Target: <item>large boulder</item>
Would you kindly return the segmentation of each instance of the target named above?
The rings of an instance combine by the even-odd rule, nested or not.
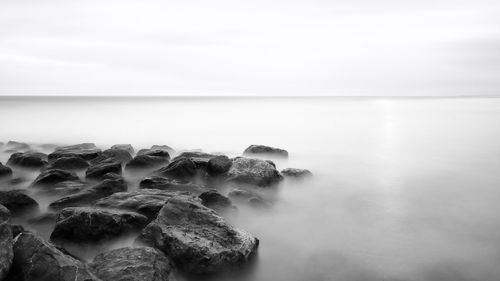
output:
[[[27,168],[38,168],[42,167],[47,164],[47,155],[43,153],[31,151],[27,151],[29,152],[20,152],[12,154],[9,159],[7,163],[7,165],[13,166],[17,166]]]
[[[159,167],[168,163],[169,161],[169,156],[157,156],[162,153],[166,153],[169,154],[166,152],[160,151],[161,153],[155,155],[151,154],[144,154],[135,156],[135,157],[126,164],[125,168],[126,170],[139,169],[150,169]]]
[[[207,188],[197,184],[195,184],[189,181],[185,180],[172,179],[170,178],[156,176],[152,176],[144,179],[139,183],[139,188],[144,189],[156,189],[174,191],[186,191],[194,193],[199,194],[208,190]]]
[[[309,170],[305,169],[288,168],[281,170],[281,174],[286,177],[289,178],[297,179],[304,178],[312,176],[312,174]]]
[[[8,191],[0,191],[0,204],[6,207],[13,214],[19,214],[27,212],[32,211],[38,207],[38,203],[32,198],[26,194],[25,194],[23,190],[12,190]]]
[[[134,149],[132,145],[130,144],[116,144],[112,146],[111,149],[119,149],[123,150],[128,151],[130,155],[134,154]]]
[[[56,169],[52,169],[50,170],[46,170],[44,171],[34,180],[33,185],[46,186],[50,186],[61,182],[68,181],[72,181],[79,180],[78,176],[73,172],[64,170]]]
[[[53,231],[50,237],[51,241],[64,242],[83,242],[87,243],[98,242],[118,237],[140,229],[145,226],[148,221],[147,217],[135,212],[121,210],[117,210],[89,207],[70,207],[62,210],[59,214]]]
[[[65,156],[67,157],[62,157],[58,158],[51,162],[49,164],[46,168],[47,169],[52,169],[71,170],[78,170],[87,168],[89,165],[88,161],[80,157],[76,156]]]
[[[184,179],[189,180],[195,178],[198,174],[197,170],[197,166],[191,159],[187,158],[182,158],[175,160],[168,165],[156,171],[155,174],[176,179]]]
[[[111,162],[104,161],[106,162],[101,162],[91,166],[87,169],[86,173],[86,177],[87,179],[91,179],[98,180],[103,178],[106,174],[110,173],[119,174],[119,176],[122,172],[122,166],[120,162],[110,161]]]
[[[257,250],[259,240],[248,233],[235,228],[230,225],[214,211],[202,205],[200,200],[187,200],[183,198],[173,197],[167,201],[155,220],[150,223],[141,233],[137,241],[161,249],[181,270],[197,274],[220,272],[236,266],[243,266]]]
[[[94,165],[103,162],[114,162],[125,163],[131,160],[132,158],[131,154],[126,150],[122,149],[118,149],[116,148],[114,149],[108,149],[103,151],[99,156],[95,158],[90,161],[92,165]]]
[[[88,205],[99,199],[106,197],[114,193],[126,191],[128,187],[126,183],[122,177],[118,175],[114,174],[106,174],[102,181],[91,187],[83,190],[77,193],[69,195],[51,203],[49,207],[53,209],[59,209],[67,207],[71,207],[84,206]]]
[[[3,178],[7,178],[11,176],[12,176],[12,170],[11,168],[4,165],[0,162],[0,179]]]
[[[288,158],[288,152],[285,150],[268,146],[262,145],[250,145],[246,150],[245,148],[244,154],[249,155],[257,155],[270,156],[284,158]]]
[[[169,146],[165,145],[153,145],[152,147],[151,145],[151,150],[162,150],[167,152],[171,154],[176,152],[175,151],[175,150]]]
[[[13,257],[13,237],[10,225],[8,224],[10,217],[10,213],[8,209],[2,205],[0,205],[0,280],[4,280],[8,273],[9,272]]]
[[[239,157],[233,159],[231,167],[227,173],[227,179],[228,181],[252,185],[262,186],[263,187],[270,186],[277,183],[282,180],[282,177],[277,169],[272,164],[267,161],[259,159]]]
[[[103,281],[173,281],[172,272],[172,268],[168,259],[161,251],[151,247],[126,247],[113,250],[97,255],[89,265],[89,270]]]
[[[142,149],[136,154],[139,155],[145,155],[156,156],[170,159],[170,155],[168,151],[162,150],[143,149]]]
[[[223,155],[219,155],[209,159],[207,166],[207,171],[209,175],[214,176],[218,176],[224,174],[228,172],[232,165],[232,160],[227,157],[227,156]]]
[[[61,147],[57,147],[55,151],[47,156],[50,161],[63,157],[74,156],[82,158],[86,160],[90,160],[96,158],[101,154],[101,150],[96,147],[94,143],[84,143],[80,144]]]
[[[14,257],[12,266],[8,280],[31,281],[98,281],[98,278],[88,271],[84,263],[63,252],[50,243],[44,240],[40,237],[32,233],[26,232],[22,232],[16,237],[14,245]]]

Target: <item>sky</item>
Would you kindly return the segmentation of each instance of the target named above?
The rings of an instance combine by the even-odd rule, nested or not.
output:
[[[198,0],[0,0],[0,95],[258,95],[284,96],[293,95],[390,96],[465,96],[500,95],[500,1],[496,0],[286,0],[254,0],[250,1]]]

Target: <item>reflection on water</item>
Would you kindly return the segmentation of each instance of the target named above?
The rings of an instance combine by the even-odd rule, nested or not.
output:
[[[284,148],[290,151],[290,160],[275,161],[279,169],[289,167],[308,168],[316,175],[313,179],[299,183],[286,182],[280,186],[274,207],[267,211],[256,211],[242,207],[233,223],[251,232],[261,240],[258,259],[252,273],[239,280],[412,280],[498,280],[500,256],[500,172],[500,99],[405,99],[285,98],[232,98],[102,99],[88,98],[79,100],[55,98],[26,99],[2,98],[0,102],[3,141],[12,140],[43,143],[65,143],[94,142],[104,147],[117,143],[132,143],[137,149],[155,144],[167,144],[178,149],[201,149],[236,156],[249,144],[267,144]],[[26,181],[18,185],[27,189],[31,175],[25,174]],[[5,162],[9,155],[1,154],[0,161]]]

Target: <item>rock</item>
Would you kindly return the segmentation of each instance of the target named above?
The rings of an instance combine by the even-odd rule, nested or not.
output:
[[[146,216],[130,211],[105,209],[101,208],[77,207],[70,207],[62,210],[59,214],[53,231],[50,237],[51,241],[64,242],[98,242],[115,238],[128,233],[139,230],[146,225],[148,220]]]
[[[43,153],[30,151],[28,152],[20,152],[12,154],[9,159],[7,163],[7,165],[13,166],[17,166],[27,168],[38,168],[42,167],[47,164],[47,155]]]
[[[12,169],[6,166],[4,166],[0,161],[0,178],[4,178],[11,177],[12,175]]]
[[[95,165],[104,162],[114,162],[125,163],[131,160],[132,158],[131,154],[126,150],[120,149],[109,149],[104,151],[98,156],[90,161],[92,165]]]
[[[165,151],[169,153],[175,153],[175,150],[172,148],[166,145],[153,145],[151,148],[151,150],[161,150]]]
[[[50,170],[46,170],[44,171],[34,180],[33,185],[46,186],[54,185],[55,184],[66,181],[72,181],[79,180],[78,176],[73,172],[57,169],[54,169]]]
[[[148,247],[126,247],[113,250],[97,255],[89,265],[89,270],[103,281],[173,281],[172,270],[170,263],[166,256],[160,251],[154,248]]]
[[[161,250],[181,269],[188,272],[197,274],[212,273],[227,270],[233,267],[245,264],[256,251],[258,246],[258,240],[250,234],[244,231],[236,229],[227,223],[212,210],[202,205],[200,200],[187,200],[183,198],[173,197],[167,201],[155,220],[150,223],[140,234],[138,242],[153,246]]]
[[[81,191],[87,188],[88,188],[88,184],[84,182],[80,181],[76,180],[78,181],[66,181],[60,182],[51,186],[50,190],[45,190],[50,193],[63,194],[73,194]]]
[[[1,223],[9,221],[11,214],[8,208],[0,204],[0,223]]]
[[[288,152],[285,150],[268,146],[260,145],[250,145],[246,150],[245,148],[244,154],[251,155],[261,155],[272,156],[277,157],[288,158]]]
[[[167,166],[156,171],[155,174],[176,179],[185,179],[189,180],[197,176],[197,167],[195,163],[191,159],[185,158],[181,158],[172,162]]]
[[[207,172],[212,176],[216,176],[224,174],[228,172],[232,165],[232,161],[227,156],[222,155],[211,158],[208,162]]]
[[[309,170],[305,169],[287,168],[283,170],[282,169],[281,173],[283,176],[291,178],[297,178],[295,179],[308,177],[312,176],[312,174]]]
[[[86,174],[86,178],[89,179],[102,179],[106,174],[110,173],[114,173],[120,175],[121,175],[122,171],[122,167],[120,162],[116,162],[112,161],[113,162],[102,162],[91,166],[87,169]]]
[[[226,197],[214,190],[215,191],[208,191],[203,193],[198,196],[202,201],[202,204],[207,207],[214,210],[219,213],[224,213],[230,210],[234,210],[235,208],[232,204],[229,198]]]
[[[170,155],[168,151],[162,150],[143,149],[142,149],[136,154],[139,155],[144,155],[155,156],[159,157],[166,158],[169,160],[170,160]]]
[[[181,192],[176,192],[154,189],[142,189],[134,192],[121,192],[113,194],[105,198],[99,200],[94,203],[94,206],[115,209],[119,209],[132,211],[140,213],[146,216],[151,220],[154,219],[159,211],[168,199],[174,196],[184,196],[193,199],[194,197],[188,194],[181,194]]]
[[[50,243],[32,233],[26,232],[22,232],[16,239],[14,245],[14,258],[11,271],[9,274],[9,280],[38,281],[97,281],[99,280],[90,273],[82,262],[66,254]]]
[[[34,209],[38,208],[38,203],[32,198],[24,193],[23,190],[11,190],[9,191],[0,191],[0,204],[6,207],[13,214],[19,214],[30,211]]]
[[[68,156],[66,157],[61,157],[56,159],[48,165],[46,169],[52,169],[71,170],[78,170],[87,168],[89,165],[88,161],[84,159],[77,156]]]
[[[228,193],[228,197],[232,200],[236,202],[245,204],[258,208],[267,208],[271,206],[270,202],[267,201],[259,195],[250,191],[242,189],[236,188],[234,189]]]
[[[126,170],[137,169],[147,169],[156,168],[163,165],[168,163],[169,159],[169,157],[165,157],[152,155],[137,155],[131,160],[126,164]]]
[[[194,193],[199,194],[208,190],[208,189],[200,185],[195,184],[189,181],[183,180],[179,180],[162,177],[156,176],[152,176],[144,179],[139,183],[139,188],[144,189],[156,189],[174,191],[186,191]]]
[[[49,207],[53,209],[59,209],[67,207],[72,207],[85,206],[90,204],[97,200],[108,196],[114,193],[118,192],[122,192],[127,190],[127,184],[121,176],[114,174],[107,174],[103,179],[103,181],[89,188],[82,190],[81,192],[64,197],[50,204]]]
[[[20,234],[21,233],[25,231],[24,227],[21,225],[19,225],[15,224],[17,225],[11,225],[12,234],[12,238],[14,238]]]
[[[23,151],[29,150],[31,149],[29,145],[25,143],[14,141],[8,141],[6,145],[6,147],[10,149],[11,150],[18,151],[25,150]]]
[[[57,159],[57,158],[73,156],[79,157],[86,160],[90,160],[95,158],[99,156],[102,151],[96,147],[93,143],[84,143],[80,144],[74,145],[69,146],[59,147],[52,153],[47,156],[50,161]]]
[[[13,259],[14,254],[13,253],[13,237],[11,227],[8,223],[8,217],[5,221],[4,218],[0,218],[0,280],[4,280],[10,270]],[[1,212],[5,211],[5,207],[0,211]]]
[[[119,149],[127,151],[132,155],[135,152],[133,146],[130,144],[116,144],[112,146],[111,149]]]
[[[227,179],[228,181],[261,186],[263,187],[270,186],[279,182],[283,178],[275,167],[266,161],[252,158],[237,157],[233,159],[232,165],[230,169],[227,174]]]
[[[209,160],[215,157],[219,156],[220,155],[211,154],[203,152],[197,151],[186,151],[188,152],[183,152],[174,158],[173,161],[174,161],[185,158],[188,159],[190,159],[194,161],[203,161],[207,164]]]

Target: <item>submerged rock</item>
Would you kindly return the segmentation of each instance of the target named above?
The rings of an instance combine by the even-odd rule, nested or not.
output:
[[[27,168],[38,168],[42,167],[48,163],[47,160],[47,155],[43,153],[30,151],[28,152],[20,152],[12,154],[9,159],[7,163],[7,165],[13,166],[17,166]]]
[[[156,168],[163,165],[168,163],[170,158],[167,152],[159,151],[160,153],[155,155],[153,154],[144,154],[135,156],[135,157],[126,164],[126,168],[127,170],[132,169],[147,169]],[[164,153],[168,155],[164,156],[157,156]]]
[[[249,155],[264,155],[277,157],[288,158],[288,152],[285,150],[268,146],[262,145],[250,145],[246,150],[245,148],[244,154]]]
[[[103,281],[174,281],[172,274],[172,269],[169,261],[165,255],[160,251],[154,248],[148,247],[126,247],[113,250],[97,255],[89,265],[89,270]]]
[[[98,242],[115,238],[128,233],[139,230],[146,225],[148,220],[146,216],[131,211],[117,210],[89,207],[70,207],[62,210],[58,215],[55,227],[50,237],[51,241],[66,242],[83,242],[87,243]]]
[[[265,187],[278,183],[283,178],[275,167],[268,162],[260,159],[248,158],[241,157],[237,157],[232,160],[232,165],[227,174],[227,180],[229,181]]]
[[[51,186],[50,189],[46,189],[45,192],[49,193],[66,194],[73,194],[81,191],[87,188],[88,188],[88,184],[84,182],[77,180],[75,181],[66,181],[60,182]]]
[[[224,213],[231,210],[234,210],[235,208],[232,204],[230,199],[226,197],[214,190],[210,191],[208,191],[201,194],[198,197],[202,200],[202,204],[207,207],[214,210],[219,213]]]
[[[74,156],[82,158],[86,160],[90,160],[95,158],[99,156],[102,151],[96,147],[94,143],[83,143],[81,144],[61,147],[57,147],[55,151],[47,156],[50,161],[51,161],[61,157],[65,157]]]
[[[296,179],[300,178],[304,178],[312,176],[312,174],[309,170],[305,169],[287,168],[283,170],[282,169],[281,173],[283,176],[291,178],[296,178]]]
[[[37,281],[98,281],[98,279],[91,274],[83,263],[58,249],[55,246],[32,233],[26,232],[22,232],[16,239],[14,245],[14,257],[12,266],[8,280]]]
[[[53,169],[49,170],[44,171],[34,180],[33,185],[46,186],[53,185],[61,182],[68,181],[72,181],[79,180],[78,176],[73,172],[57,169]]]
[[[87,168],[89,165],[88,161],[80,157],[76,156],[68,156],[66,157],[61,157],[56,159],[47,166],[46,169],[52,169],[71,170],[78,170]]]
[[[29,145],[25,143],[14,141],[8,141],[6,145],[7,148],[13,151],[24,151],[29,150],[31,149],[30,145]]]
[[[247,190],[236,188],[234,189],[228,193],[228,197],[235,202],[246,204],[257,208],[267,208],[271,206],[271,203],[266,200],[259,195],[253,192]]]
[[[191,159],[185,158],[181,158],[172,162],[167,166],[156,171],[155,174],[176,179],[184,179],[188,180],[196,177],[197,173],[197,167],[195,163]]]
[[[256,251],[258,246],[258,240],[250,234],[244,231],[236,229],[227,223],[214,211],[202,205],[199,200],[186,200],[182,198],[174,197],[168,200],[155,219],[141,233],[137,241],[156,247],[164,252],[182,270],[193,273],[200,274],[217,272],[227,270],[233,267],[245,265]]]
[[[8,273],[9,272],[13,257],[13,237],[10,225],[8,224],[10,217],[10,213],[8,209],[2,205],[0,205],[0,280],[4,280]]]
[[[112,146],[111,149],[119,149],[124,150],[130,153],[131,155],[134,154],[134,149],[132,145],[130,144],[116,144]]]
[[[0,161],[0,179],[2,178],[6,178],[12,176],[12,169],[10,167],[4,166]]]
[[[106,174],[111,173],[121,175],[122,171],[122,167],[120,162],[116,162],[112,161],[110,162],[101,162],[91,166],[87,169],[86,174],[86,178],[89,179],[102,179]]]
[[[38,208],[38,203],[34,199],[29,196],[25,194],[23,190],[12,190],[8,191],[0,191],[0,204],[6,207],[13,214],[19,214],[30,211],[34,209]]]
[[[186,180],[179,180],[156,176],[152,176],[144,179],[140,182],[139,187],[142,189],[156,189],[174,191],[186,191],[198,194],[207,191],[208,189],[200,185],[198,185]]]

